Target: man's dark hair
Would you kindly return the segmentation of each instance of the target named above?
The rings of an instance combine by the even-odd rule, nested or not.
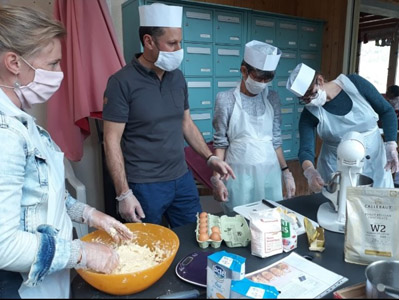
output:
[[[265,80],[270,81],[274,78],[275,74],[275,72],[273,71],[264,71],[253,67],[249,64],[243,60],[242,61],[241,66],[245,66],[247,68],[248,72],[248,73],[252,73],[255,74],[256,77]]]
[[[165,32],[163,27],[152,27],[142,26],[140,27],[139,28],[139,36],[142,46],[144,46],[143,38],[145,34],[151,35],[155,40],[160,36],[162,36],[164,33]]]
[[[387,88],[386,96],[390,99],[394,98],[399,96],[399,86],[397,85],[392,85]]]

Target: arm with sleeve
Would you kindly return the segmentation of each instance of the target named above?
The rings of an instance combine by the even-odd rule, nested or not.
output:
[[[279,95],[274,91],[269,91],[268,99],[273,108],[274,113],[273,126],[273,136],[272,140],[273,146],[275,150],[282,146],[281,129],[281,115],[280,102]]]
[[[34,164],[28,159],[33,159],[32,148],[27,146],[29,139],[26,129],[18,119],[4,116],[1,121],[8,125],[0,127],[0,140],[7,141],[7,144],[3,143],[0,150],[0,187],[0,269],[17,272],[29,272],[28,285],[33,286],[40,282],[47,275],[62,269],[66,268],[71,258],[71,241],[58,238],[56,229],[49,225],[40,225],[35,228],[27,229],[29,221],[33,223],[39,221],[35,219],[42,213],[42,218],[46,218],[44,209],[41,202],[41,197],[28,189],[38,183],[26,173],[27,164]]]
[[[314,165],[315,152],[316,130],[319,120],[311,113],[305,107],[302,112],[300,117],[299,124],[300,144],[298,156],[300,165],[306,160],[311,161]]]
[[[372,84],[364,78],[356,74],[352,74],[347,76],[354,84],[359,91],[362,96],[366,99],[374,110],[379,116],[384,131],[385,141],[397,141],[397,132],[398,124],[396,115],[395,111],[391,105],[389,104]]]
[[[216,97],[213,118],[213,126],[215,131],[214,136],[214,148],[221,148],[226,149],[229,145],[229,140],[227,134],[229,123],[231,117],[235,102],[234,96],[232,91],[228,91],[224,92],[219,92]]]

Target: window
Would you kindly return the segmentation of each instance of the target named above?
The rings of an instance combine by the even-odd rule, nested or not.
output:
[[[371,82],[377,89],[381,93],[385,93],[386,89],[388,73],[389,60],[390,50],[391,46],[376,46],[375,41],[370,41],[367,43],[363,43],[361,44],[359,64],[359,75],[365,78]],[[396,75],[396,82],[398,82],[398,75]]]

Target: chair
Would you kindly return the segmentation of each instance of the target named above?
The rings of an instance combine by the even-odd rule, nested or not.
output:
[[[65,174],[65,182],[66,188],[71,195],[76,199],[81,202],[86,204],[86,189],[84,184],[76,177],[70,162],[67,158],[64,158]],[[73,222],[73,227],[75,228],[78,238],[80,238],[88,233],[88,225],[80,223]]]

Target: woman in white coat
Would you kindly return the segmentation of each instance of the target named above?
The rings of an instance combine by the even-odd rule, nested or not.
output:
[[[366,149],[366,156],[370,159],[365,159],[362,174],[372,178],[374,187],[393,187],[392,173],[398,171],[398,156],[396,139],[398,125],[394,109],[382,96],[370,82],[356,74],[346,75],[342,74],[332,81],[328,81],[320,74],[301,62],[293,71],[287,83],[287,89],[295,94],[306,105],[299,120],[300,145],[298,157],[311,190],[315,192],[320,192],[325,183],[329,181],[333,172],[337,171],[337,148],[345,133],[352,131],[357,131],[363,135]],[[322,141],[322,145],[317,162],[317,171],[315,167],[315,130]],[[377,122],[380,118],[385,138],[384,142],[378,129]]]
[[[66,33],[61,24],[46,17],[43,13],[23,7],[0,6],[0,207],[0,298],[69,298],[71,268],[89,268],[99,272],[110,273],[119,263],[118,253],[110,247],[99,243],[90,243],[72,239],[72,221],[81,222],[106,231],[117,241],[131,238],[132,234],[127,227],[111,217],[85,204],[78,202],[66,192],[63,161],[64,156],[45,129],[35,124],[35,119],[25,111],[33,105],[46,102],[59,87],[63,78],[63,73],[60,68],[61,52],[61,39]]]
[[[277,93],[268,89],[268,84],[272,81],[281,53],[279,49],[271,45],[257,41],[251,41],[245,45],[244,59],[241,66],[242,79],[235,89],[218,93],[215,104],[213,124],[215,130],[214,139],[215,154],[226,161],[232,167],[237,179],[223,182],[217,173],[210,179],[214,187],[214,193],[215,199],[221,201],[225,214],[233,214],[233,207],[265,199],[278,201],[283,199],[282,190],[282,177],[286,186],[287,198],[295,195],[295,183],[292,175],[288,168],[281,148],[282,144],[280,126],[281,121],[279,97]]]

